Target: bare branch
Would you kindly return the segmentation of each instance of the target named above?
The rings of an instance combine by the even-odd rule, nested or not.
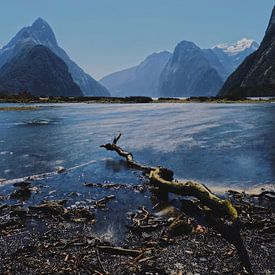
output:
[[[113,140],[113,144],[115,144],[116,145],[120,138],[122,134],[120,133],[122,132],[119,132],[117,137],[115,136]]]
[[[177,181],[173,180],[173,171],[166,168],[160,167],[152,167],[140,164],[134,160],[132,153],[126,151],[120,147],[116,144],[121,137],[121,133],[116,137],[111,145],[110,143],[100,146],[107,150],[114,151],[120,156],[125,158],[129,167],[135,169],[141,170],[145,172],[148,176],[151,184],[159,188],[164,192],[168,192],[180,195],[187,196],[193,196],[199,199],[203,204],[211,209],[216,212],[218,212],[224,216],[229,216],[232,221],[236,221],[238,217],[237,211],[229,200],[224,200],[218,197],[214,194],[204,185],[196,182],[190,181]]]

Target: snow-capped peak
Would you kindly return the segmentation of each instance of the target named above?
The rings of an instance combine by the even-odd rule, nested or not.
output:
[[[250,49],[254,51],[258,49],[259,45],[257,42],[251,39],[244,38],[234,43],[226,43],[217,45],[212,48],[217,48],[221,49],[226,53],[229,55],[236,55],[242,52],[247,49]]]

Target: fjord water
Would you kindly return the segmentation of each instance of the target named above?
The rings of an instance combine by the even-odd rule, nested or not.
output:
[[[120,208],[104,214],[104,218],[98,221],[98,228],[104,228],[103,224],[109,219],[115,220],[116,227],[122,226],[125,213],[141,205],[150,206],[149,193],[139,194],[128,190],[118,191],[84,187],[85,182],[104,183],[102,182],[141,184],[140,173],[127,169],[124,161],[113,152],[108,152],[98,146],[101,144],[111,142],[115,134],[120,130],[123,134],[118,144],[132,152],[137,160],[148,165],[161,165],[171,168],[175,173],[175,178],[197,180],[209,186],[244,189],[261,184],[271,184],[275,182],[275,104],[134,104],[130,105],[104,104],[58,104],[42,106],[39,110],[21,111],[0,111],[0,178],[10,179],[53,171],[59,166],[73,169],[65,173],[34,182],[39,188],[41,192],[30,199],[30,203],[38,202],[43,198],[60,198],[67,197],[71,203],[78,201],[86,202],[90,199],[97,199],[114,192],[118,198],[110,204],[112,209]],[[1,193],[11,192],[12,186],[1,186]],[[76,192],[78,196],[70,196]]]

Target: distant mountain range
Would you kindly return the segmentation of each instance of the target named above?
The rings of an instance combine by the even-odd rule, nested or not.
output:
[[[227,77],[233,72],[246,57],[257,49],[259,45],[254,40],[243,39],[234,44],[223,44],[215,46],[210,49],[201,49],[192,42],[182,41],[177,45],[173,54],[166,51],[149,55],[143,62],[138,65],[106,76],[100,80],[100,83],[107,87],[113,96],[127,96],[136,95],[172,97],[203,96],[216,96]]]
[[[258,50],[257,50],[246,58],[245,60],[229,78],[228,78],[218,96],[235,96],[240,97],[251,96],[275,96],[275,8],[274,6],[267,30]]]
[[[49,25],[45,20],[39,18],[29,27],[25,27],[18,32],[14,38],[12,38],[10,42],[0,50],[0,75],[4,65],[12,60],[15,62],[18,55],[21,54],[22,50],[31,44],[34,45],[42,45],[48,48],[53,53],[64,61],[66,64],[74,82],[81,88],[81,95],[90,96],[109,96],[110,94],[108,90],[87,74],[74,62],[70,58],[67,54],[58,44],[54,33]],[[33,69],[32,81],[37,77],[40,81],[41,79],[34,67]],[[4,84],[12,81],[7,79],[9,75],[6,75],[6,82],[4,83],[0,83],[3,89],[7,89]],[[63,90],[63,95],[72,95],[71,91],[67,91]],[[26,86],[18,86],[17,89],[18,92]],[[29,76],[26,74],[25,82],[27,82]],[[28,64],[19,64],[19,66],[28,66]],[[28,62],[31,61],[26,58],[23,62]],[[20,78],[24,78],[23,73]],[[67,83],[69,87],[71,83]],[[75,95],[79,95],[78,91]],[[17,82],[18,85],[22,82]],[[22,62],[21,58],[19,62]],[[3,75],[6,72],[2,72]]]
[[[151,96],[153,97],[158,95],[158,91],[159,79],[161,73],[168,61],[172,55],[169,51],[164,51],[162,52],[154,53],[149,56],[142,62],[138,65],[134,67],[117,72],[109,75],[101,79],[100,82],[102,84],[110,90],[113,96]]]
[[[140,96],[163,97],[218,96],[251,96],[274,95],[275,85],[275,11],[273,10],[269,25],[264,39],[260,46],[254,40],[244,39],[232,44],[220,44],[208,49],[201,49],[192,42],[182,41],[176,46],[173,53],[166,51],[151,54],[138,65],[106,76],[98,82],[82,70],[67,54],[58,44],[54,32],[45,20],[38,18],[31,26],[22,28],[9,43],[0,50],[0,92],[18,93],[23,92],[30,92],[36,95],[55,96],[110,96],[110,91],[115,96]]]

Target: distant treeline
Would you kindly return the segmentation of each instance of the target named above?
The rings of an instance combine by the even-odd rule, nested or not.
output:
[[[189,102],[187,101],[194,102],[216,102],[220,100],[227,101],[244,101],[248,99],[244,97],[237,97],[231,96],[233,97],[191,97],[183,99],[179,98],[167,98],[161,97],[157,99],[160,101],[184,101],[182,100]]]
[[[114,103],[149,103],[154,101],[151,97],[140,96],[126,97],[51,97],[53,96],[48,97],[41,95],[43,96],[38,97],[26,92],[22,92],[24,93],[14,94],[8,94],[0,93],[0,101],[4,102],[19,103],[45,102],[53,103],[58,102],[91,102]]]
[[[184,98],[167,98],[161,97],[157,99],[153,99],[150,97],[142,96],[120,97],[51,97],[42,96],[38,97],[26,92],[23,93],[15,94],[8,94],[0,93],[0,102],[19,103],[63,103],[61,102],[74,103],[82,102],[91,103],[151,103],[153,102],[158,103],[162,103],[166,102],[171,103],[207,103],[211,102],[221,103],[248,102],[255,102],[255,100],[249,98],[243,97],[232,96],[228,97],[193,97],[182,99]],[[272,101],[275,99],[263,99],[259,98],[258,100],[265,102]]]
[[[31,93],[22,92],[24,93],[14,94],[10,94],[0,93],[0,101],[5,102],[26,102],[39,101],[39,98],[30,94]]]

